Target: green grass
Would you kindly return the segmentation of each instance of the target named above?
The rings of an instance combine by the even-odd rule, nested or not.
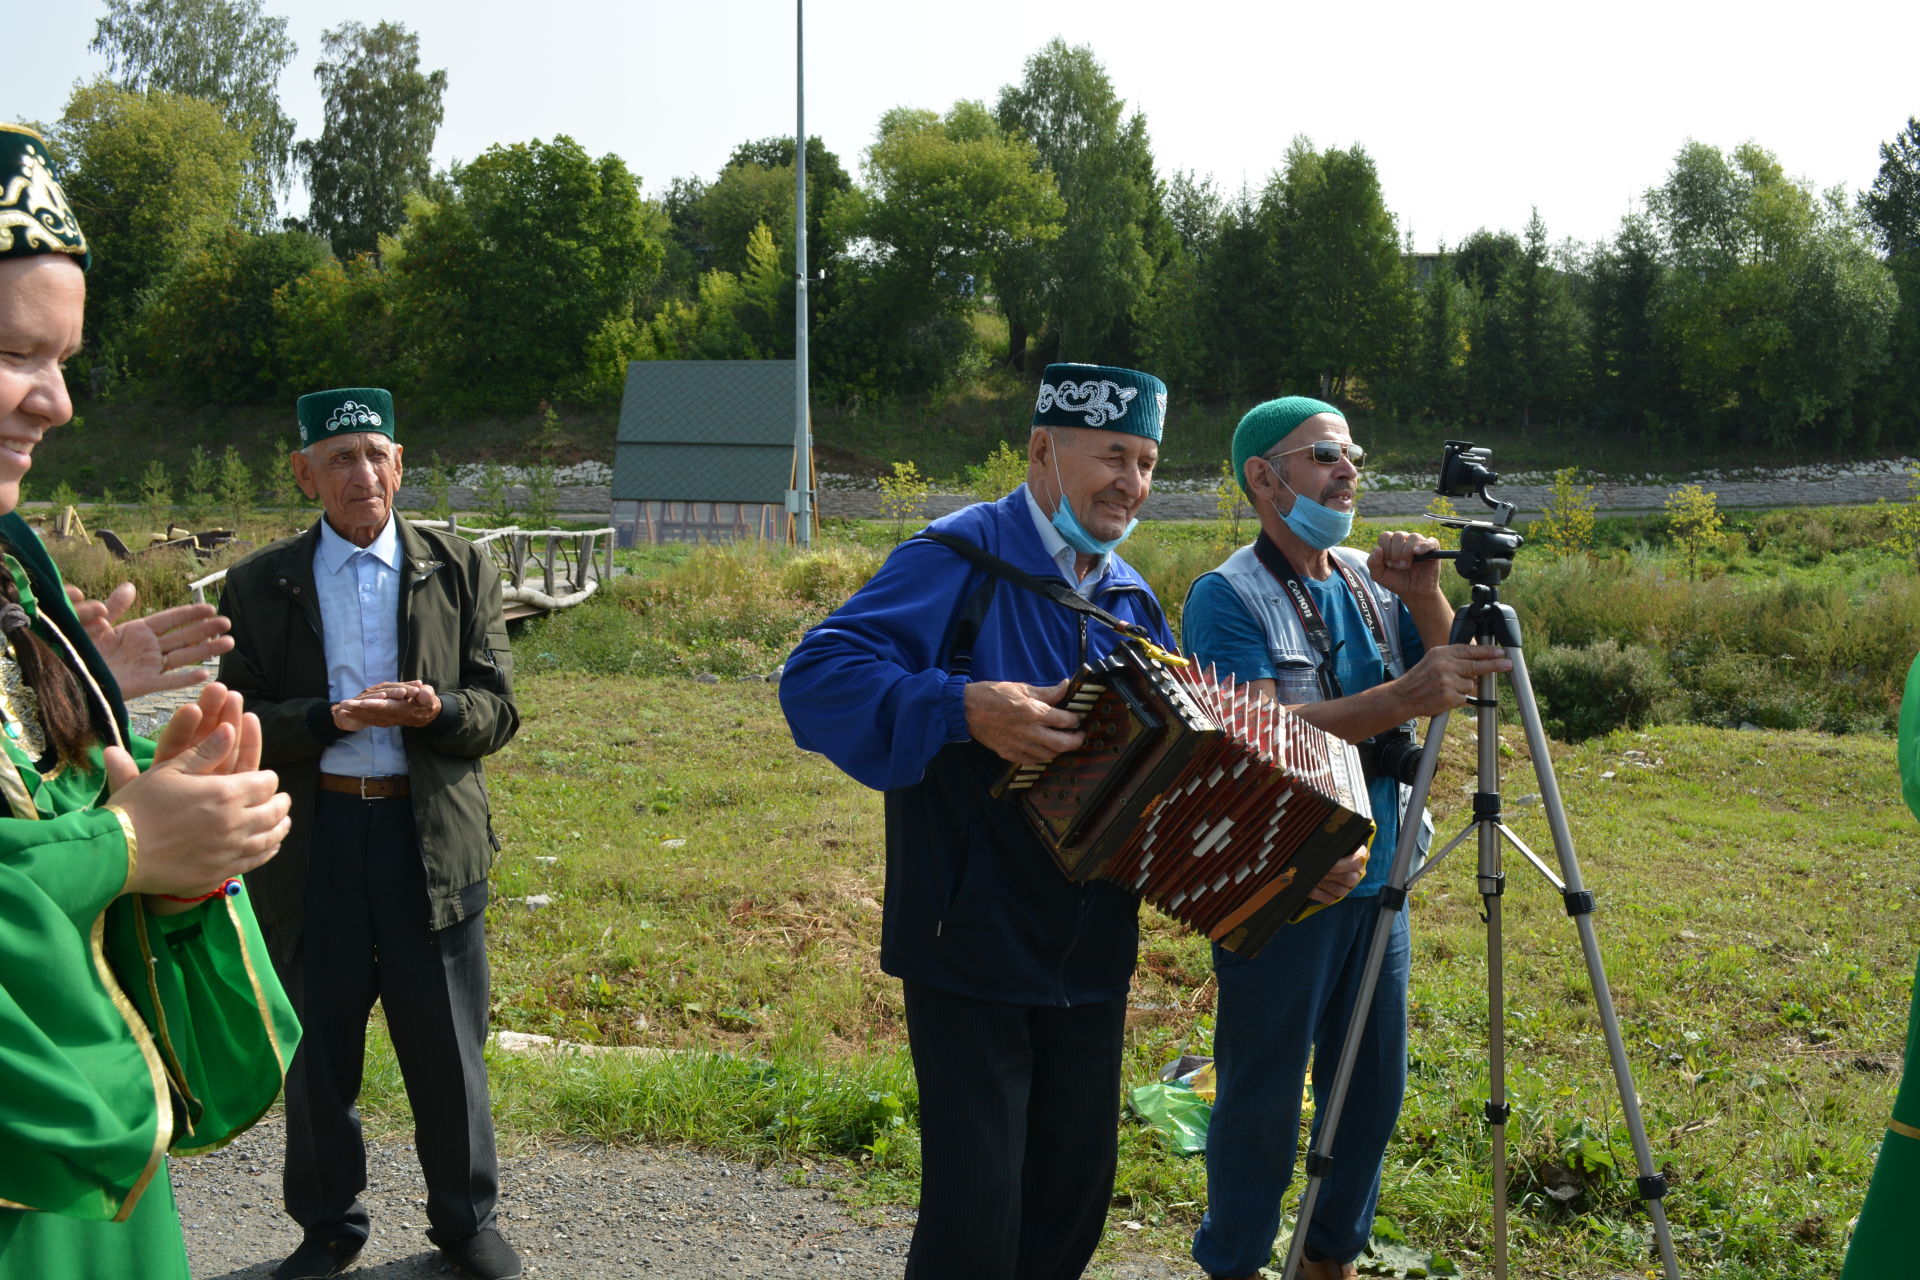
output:
[[[827,1161],[852,1200],[910,1201],[918,1162],[898,986],[876,968],[883,856],[879,798],[790,744],[770,685],[567,674],[522,680],[523,733],[488,769],[503,841],[490,920],[496,1025],[600,1045],[655,1046],[669,1057],[494,1058],[498,1117],[506,1132],[704,1145],[750,1159]],[[1743,1278],[1832,1276],[1893,1094],[1919,928],[1920,830],[1902,810],[1886,738],[1671,727],[1555,749],[1558,770],[1655,1152],[1675,1183],[1669,1204],[1687,1275]],[[1512,855],[1506,913],[1517,1276],[1605,1276],[1644,1267],[1644,1225],[1631,1196],[1632,1167],[1574,930],[1549,886]],[[1486,1162],[1484,937],[1470,853],[1456,853],[1414,895],[1413,1083],[1386,1173],[1381,1212],[1421,1244],[1483,1274],[1490,1245]],[[1127,1084],[1148,1081],[1165,1060],[1209,1044],[1212,986],[1204,947],[1149,912],[1129,1021]],[[1169,1155],[1152,1133],[1122,1120],[1122,1162],[1107,1248],[1179,1258],[1205,1200],[1202,1164]],[[1471,738],[1456,720],[1433,804],[1444,836],[1466,819]],[[1516,799],[1535,790],[1518,729],[1506,729],[1509,819],[1522,837],[1552,856],[1540,810]],[[397,1083],[376,1071],[370,1105],[397,1114]],[[554,900],[539,911],[514,901],[538,892]],[[1574,1186],[1564,1205],[1544,1189]]]
[[[1655,692],[1672,717],[1728,726],[1882,731],[1890,728],[1920,622],[1920,579],[1906,553],[1892,548],[1886,508],[1745,513],[1693,576],[1668,539],[1664,516],[1603,522],[1601,544],[1592,554],[1555,558],[1542,549],[1524,549],[1502,592],[1519,610],[1530,654],[1557,646],[1585,648],[1607,640],[1647,650],[1663,684]],[[725,678],[770,673],[809,626],[823,618],[876,569],[897,538],[891,521],[834,521],[809,554],[751,544],[720,548],[659,548],[621,554],[630,574],[614,582],[606,603],[569,612],[529,630],[520,652],[523,671],[572,669],[638,675],[711,673]],[[1126,556],[1154,588],[1178,634],[1187,586],[1230,551],[1229,526],[1217,521],[1144,522],[1125,546]],[[1467,584],[1451,571],[1442,580],[1456,605],[1467,600]],[[1352,543],[1369,546],[1377,531],[1357,528]]]
[[[879,799],[792,743],[762,674],[876,567],[891,539],[871,526],[837,529],[812,555],[753,547],[634,550],[603,598],[527,628],[516,643],[524,732],[488,769],[503,853],[491,918],[496,1026],[660,1054],[494,1059],[498,1113],[505,1133],[697,1144],[751,1159],[827,1162],[852,1201],[911,1201],[919,1154],[898,987],[876,968],[883,857]],[[1920,620],[1920,584],[1862,514],[1799,512],[1737,528],[1691,581],[1655,520],[1604,526],[1601,554],[1557,562],[1525,554],[1507,588],[1527,625],[1529,648],[1621,636],[1669,659],[1687,699],[1675,712],[1709,720],[1852,728],[1850,735],[1669,725],[1554,749],[1656,1155],[1674,1180],[1670,1208],[1687,1275],[1759,1280],[1834,1275],[1894,1090],[1919,927],[1920,831],[1900,808],[1885,723]],[[1517,1273],[1527,1278],[1606,1276],[1645,1268],[1645,1228],[1630,1194],[1633,1172],[1574,931],[1547,885],[1512,855],[1506,911]],[[1413,1083],[1386,1175],[1381,1212],[1420,1245],[1485,1273],[1490,1179],[1486,1168],[1484,936],[1468,853],[1456,853],[1414,896]],[[1145,930],[1128,1031],[1128,1084],[1150,1080],[1165,1060],[1209,1046],[1212,991],[1205,948],[1154,916]],[[1203,1169],[1127,1121],[1108,1248],[1179,1258],[1205,1200]],[[1218,525],[1145,524],[1127,551],[1175,610],[1188,581],[1224,553]],[[1472,761],[1465,720],[1455,720],[1434,805],[1444,839],[1464,821]],[[1509,821],[1538,850],[1548,846],[1519,734],[1506,729]],[[405,1107],[389,1057],[377,1052],[368,1108],[397,1122]],[[116,565],[81,566],[105,583]]]

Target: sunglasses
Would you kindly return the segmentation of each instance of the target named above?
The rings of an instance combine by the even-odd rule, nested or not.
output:
[[[1357,469],[1361,466],[1367,453],[1362,447],[1348,442],[1332,440],[1321,440],[1308,445],[1265,456],[1270,460],[1300,452],[1310,452],[1314,462],[1328,466],[1336,465],[1343,457]]]

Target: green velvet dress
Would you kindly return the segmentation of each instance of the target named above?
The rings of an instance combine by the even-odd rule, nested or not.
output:
[[[108,808],[99,748],[83,768],[36,767],[37,745],[20,720],[27,700],[10,659],[0,665],[0,709],[0,837],[0,1279],[187,1278],[187,1262],[169,1185],[166,1156],[216,1148],[249,1126],[273,1104],[297,1041],[298,1025],[274,974],[245,896],[218,897],[173,916],[151,915],[137,896],[121,894],[133,862],[120,816]],[[69,609],[52,564],[26,525],[0,516],[0,535],[16,552],[6,559],[37,632],[66,658],[144,768],[154,744],[125,737],[125,716],[112,680]]]
[[[1915,1273],[1915,1217],[1920,1208],[1920,967],[1917,963],[1903,1075],[1864,1205],[1847,1253],[1841,1280],[1883,1280]],[[1920,658],[1916,658],[1907,682],[1901,711],[1898,756],[1904,795],[1916,818],[1920,818]]]

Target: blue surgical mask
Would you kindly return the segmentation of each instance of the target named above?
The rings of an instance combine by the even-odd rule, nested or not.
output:
[[[1110,540],[1099,540],[1081,524],[1073,512],[1061,480],[1056,453],[1054,460],[1056,483],[1060,493],[1059,501],[1051,517],[1051,523],[1070,547],[1084,554],[1100,556],[1108,554],[1130,535],[1139,522],[1137,518],[1130,521],[1119,536]]]
[[[1301,540],[1317,550],[1328,550],[1344,542],[1351,532],[1354,519],[1354,512],[1331,509],[1291,489],[1280,475],[1278,469],[1268,460],[1269,468],[1284,487],[1295,494],[1296,500],[1290,512],[1280,513],[1276,502],[1273,506],[1282,520]]]

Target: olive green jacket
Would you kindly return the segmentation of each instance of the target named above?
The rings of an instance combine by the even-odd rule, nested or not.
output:
[[[484,909],[487,877],[497,845],[480,760],[510,742],[520,722],[511,691],[511,664],[498,574],[479,547],[442,531],[420,528],[396,516],[401,554],[400,679],[425,681],[441,696],[443,713],[429,726],[401,730],[409,767],[412,803],[428,885],[432,928],[444,928]],[[219,610],[232,621],[235,648],[221,659],[220,680],[242,693],[263,724],[263,764],[276,770],[291,800],[292,833],[276,857],[246,877],[276,960],[288,960],[300,936],[309,863],[327,854],[310,846],[320,753],[346,735],[334,725],[313,564],[321,529],[318,521],[307,532],[264,548],[232,566],[226,578]]]

